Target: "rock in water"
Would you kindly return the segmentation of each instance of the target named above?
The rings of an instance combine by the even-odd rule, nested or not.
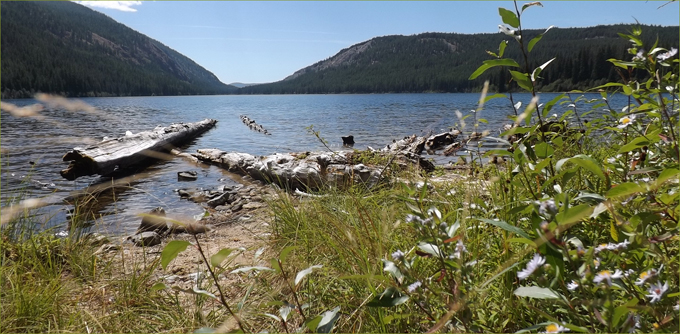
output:
[[[168,230],[165,210],[161,207],[157,207],[148,212],[142,219],[141,223],[137,230],[138,234],[143,232],[152,231],[160,233],[164,233]]]
[[[128,238],[130,240],[137,246],[142,247],[148,247],[157,245],[161,243],[161,237],[158,233],[154,232],[145,232],[138,234],[134,235]]]
[[[355,144],[354,139],[355,138],[351,135],[347,136],[342,136],[341,138],[343,142],[343,146],[346,146],[351,147]]]
[[[178,172],[178,181],[193,181],[197,180],[197,175],[199,174],[195,171],[185,171],[181,172]]]

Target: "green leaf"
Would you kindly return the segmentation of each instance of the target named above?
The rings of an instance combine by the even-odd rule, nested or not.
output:
[[[542,7],[544,6],[540,3],[542,2],[534,1],[536,2],[526,3],[522,6],[522,8],[521,12],[522,12],[526,9],[533,6],[538,6]]]
[[[402,294],[397,288],[393,287],[388,287],[385,291],[368,303],[367,302],[367,306],[372,307],[390,307],[402,304],[408,300],[409,296]]]
[[[580,154],[582,155],[577,155],[571,158],[567,158],[559,160],[556,165],[556,170],[559,171],[564,164],[570,162],[575,164],[590,171],[601,179],[606,182],[606,178],[599,164],[596,160],[589,156]]]
[[[656,189],[660,187],[661,185],[669,180],[673,179],[677,179],[680,174],[680,170],[670,168],[672,169],[665,169],[659,176],[652,186],[651,185],[652,189]]]
[[[321,265],[313,265],[308,268],[298,272],[295,278],[294,285],[297,286],[302,279],[307,275],[311,273],[313,269],[318,269],[324,267]]]
[[[285,247],[281,252],[279,259],[282,262],[280,263],[285,263],[285,261],[287,257],[290,253],[293,250],[297,248],[297,246],[287,246],[289,247]]]
[[[606,196],[608,198],[614,198],[631,195],[646,190],[643,186],[633,182],[629,182],[625,183],[619,184],[607,191]]]
[[[552,62],[557,58],[553,58],[551,59],[540,66],[533,71],[530,77],[531,81],[534,82],[538,79],[538,77],[543,70]]]
[[[438,246],[429,243],[421,242],[418,244],[418,248],[422,251],[429,254],[437,257],[441,257],[442,255],[441,251],[440,251]]]
[[[202,327],[198,329],[197,329],[192,333],[196,334],[206,334],[215,333],[215,329],[208,327]]]
[[[525,238],[509,238],[511,239],[507,239],[506,242],[511,243],[519,243],[526,244],[534,248],[536,247],[536,243],[532,240]]]
[[[167,244],[161,253],[161,264],[164,270],[165,270],[170,262],[178,256],[178,254],[185,250],[191,243],[187,241],[173,240]]]
[[[569,208],[565,211],[559,213],[555,216],[557,223],[561,225],[574,223],[588,216],[593,212],[594,208],[589,205],[585,204],[579,204],[581,205],[574,206]]]
[[[494,95],[489,95],[485,97],[484,102],[485,103],[493,99],[507,97],[505,94],[492,94]]]
[[[515,290],[514,294],[520,297],[525,297],[541,299],[559,299],[560,297],[558,294],[547,288],[532,286],[530,287],[520,287]]]
[[[513,27],[514,28],[518,28],[520,23],[518,18],[516,14],[513,12],[504,8],[499,7],[499,14],[501,17],[503,22]]]
[[[305,325],[311,332],[315,332],[322,318],[322,316],[320,315],[310,319],[309,318],[305,324]]]
[[[610,234],[612,238],[615,242],[618,242],[619,239],[617,230],[616,229],[616,225],[615,227],[614,221],[610,221]]]
[[[530,41],[528,44],[528,52],[531,52],[534,47],[542,38],[544,34],[554,27],[554,26],[551,25],[551,26],[547,28],[544,32],[544,33],[538,35],[531,40]]]
[[[222,262],[231,254],[232,250],[233,249],[225,248],[223,249],[222,249],[217,253],[212,256],[211,255],[210,262],[211,264],[214,268],[219,267]]]
[[[163,283],[158,283],[151,287],[152,292],[153,291],[162,290],[167,288],[167,286]]]
[[[472,80],[476,78],[480,75],[484,73],[487,69],[498,66],[502,66],[521,67],[518,63],[512,59],[494,59],[490,60],[483,61],[483,64],[472,73],[468,80]]]
[[[392,262],[385,259],[382,259],[383,265],[383,269],[384,271],[389,273],[394,277],[397,282],[401,284],[403,281],[403,275],[397,266]]]
[[[488,219],[478,218],[481,221],[501,228],[509,232],[514,233],[524,238],[528,239],[532,239],[528,234],[521,229],[515,226],[513,226],[504,221],[497,221]]]
[[[508,271],[517,266],[521,263],[518,262],[509,267],[496,274],[483,283],[479,288],[479,289],[483,289],[490,283]]]
[[[623,146],[619,149],[618,154],[628,152],[640,148],[644,146],[649,146],[650,144],[658,142],[660,139],[658,132],[653,134],[648,134],[646,138],[643,136],[637,137],[632,140],[627,144]]]
[[[555,104],[565,97],[565,94],[563,93],[554,98],[550,101],[545,104],[543,108],[543,112],[542,114],[545,118],[552,109]]]
[[[513,78],[517,83],[520,87],[530,92],[533,91],[533,86],[527,74],[520,72],[511,70],[510,72]]]
[[[508,43],[508,41],[502,41],[499,45],[498,51],[499,49],[498,57],[501,58],[503,57],[505,49]]]
[[[340,306],[336,306],[333,310],[324,312],[316,330],[317,333],[330,333],[335,323],[339,317]]]
[[[541,143],[536,144],[534,148],[537,157],[543,159],[547,158],[553,155],[554,151],[550,144],[543,142],[539,142]]]

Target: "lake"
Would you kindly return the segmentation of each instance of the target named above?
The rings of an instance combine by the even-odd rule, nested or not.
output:
[[[193,122],[208,118],[218,119],[217,127],[203,135],[182,150],[190,153],[202,147],[264,155],[280,152],[300,152],[326,149],[308,129],[311,125],[333,150],[343,150],[341,136],[354,135],[355,149],[364,149],[368,146],[379,149],[397,139],[414,134],[440,133],[459,123],[455,110],[467,115],[478,106],[479,94],[451,94],[297,95],[143,97],[85,98],[79,100],[97,108],[99,112],[72,112],[60,109],[46,108],[41,114],[45,119],[17,118],[3,111],[1,117],[2,160],[1,191],[3,207],[19,196],[48,198],[53,204],[39,210],[41,228],[54,227],[57,231],[66,229],[67,214],[71,208],[62,201],[72,192],[83,189],[90,184],[103,181],[98,177],[83,177],[73,181],[64,180],[58,172],[69,165],[60,158],[72,148],[103,140],[104,135],[111,138],[123,136],[127,130],[135,133],[176,122]],[[97,231],[107,234],[125,234],[133,232],[141,219],[136,215],[162,205],[169,214],[188,216],[200,215],[204,211],[199,205],[180,198],[174,189],[191,187],[210,189],[221,183],[234,185],[236,177],[214,166],[197,166],[180,158],[158,162],[134,178],[128,187],[115,191],[115,198],[101,198],[93,213]],[[489,130],[492,136],[498,136],[503,125],[509,123],[508,116],[514,115],[510,101],[504,97],[488,101],[478,116],[487,120],[488,124],[480,123],[480,131]],[[238,115],[246,115],[271,132],[270,137],[251,130],[241,122]],[[177,182],[177,171],[198,170],[199,178],[194,182]],[[532,96],[528,94],[514,94],[514,100],[528,104]],[[431,156],[439,163],[455,162],[457,157]],[[37,103],[30,100],[2,100],[20,106]],[[626,101],[622,97],[610,101],[619,111]],[[568,109],[567,102],[552,110],[559,115]],[[541,94],[540,102],[547,102],[558,94]],[[466,132],[472,131],[472,117],[466,119]],[[582,103],[576,103],[579,114],[589,109]],[[599,99],[599,93],[587,97]]]

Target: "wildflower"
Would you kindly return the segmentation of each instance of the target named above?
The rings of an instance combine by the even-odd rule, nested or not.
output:
[[[394,260],[398,260],[403,259],[405,254],[400,250],[394,251],[391,255]]]
[[[635,120],[635,116],[633,115],[629,115],[631,116],[626,116],[622,117],[619,121],[620,124],[617,127],[621,129],[622,129],[633,123]]]
[[[461,258],[462,254],[463,253],[467,252],[467,250],[465,246],[461,240],[458,240],[453,257],[458,259]]]
[[[668,284],[666,281],[662,286],[661,283],[656,284],[652,284],[648,290],[649,294],[646,296],[651,298],[650,303],[654,303],[659,300],[660,300],[663,295],[668,289]]]
[[[577,289],[579,286],[578,282],[577,282],[574,280],[572,280],[567,286],[567,288],[569,291],[573,291]]]
[[[552,323],[546,326],[546,331],[540,333],[558,333],[571,331],[569,329],[562,326],[558,324]]]
[[[594,283],[598,284],[605,280],[607,281],[608,285],[612,286],[611,285],[611,280],[614,279],[620,279],[623,275],[623,274],[619,269],[615,269],[617,270],[612,274],[611,271],[607,270],[600,271],[595,277],[593,280]]]
[[[540,214],[545,216],[549,214],[552,215],[556,213],[557,213],[557,208],[555,203],[554,200],[550,199],[540,203],[539,212]]]
[[[658,59],[662,61],[666,60],[676,55],[678,51],[678,49],[674,48],[670,48],[672,49],[664,53],[658,55],[657,58]]]
[[[635,272],[633,269],[629,269],[625,272],[624,273],[624,277],[628,277]]]
[[[677,304],[672,308],[676,311],[680,311],[680,304]]]
[[[634,325],[630,327],[628,331],[630,333],[634,333],[636,328],[641,328],[640,319],[640,318],[639,314],[635,314],[632,318],[633,324]]]
[[[600,258],[596,258],[594,259],[593,260],[593,264],[596,270],[597,269],[598,269],[601,263],[601,259]]]
[[[412,293],[418,288],[423,284],[419,281],[416,281],[408,286],[407,289],[409,293]]]
[[[644,50],[642,49],[640,49],[637,53],[632,59],[634,61],[644,61],[645,59],[644,54]]]
[[[525,269],[517,273],[518,279],[523,280],[530,276],[537,268],[545,263],[545,258],[536,253],[533,258],[534,259],[530,260]]]
[[[421,220],[420,218],[412,214],[408,214],[405,219],[407,223],[412,223],[412,222]]]
[[[433,217],[435,216],[439,219],[441,220],[442,219],[442,215],[440,211],[437,208],[433,207],[427,211],[427,213],[428,215]]]
[[[647,271],[641,273],[635,283],[636,285],[641,286],[649,279],[659,274],[663,267],[663,265],[662,264],[658,270],[653,268]]]
[[[609,244],[604,244],[604,243],[599,245],[595,248],[594,253],[596,254],[602,251],[603,250],[609,249]]]

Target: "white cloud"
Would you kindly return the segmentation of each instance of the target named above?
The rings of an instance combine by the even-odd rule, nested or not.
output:
[[[92,7],[96,7],[101,8],[118,10],[128,12],[136,12],[137,10],[131,6],[137,6],[143,3],[140,1],[75,1],[75,2],[85,6]]]

